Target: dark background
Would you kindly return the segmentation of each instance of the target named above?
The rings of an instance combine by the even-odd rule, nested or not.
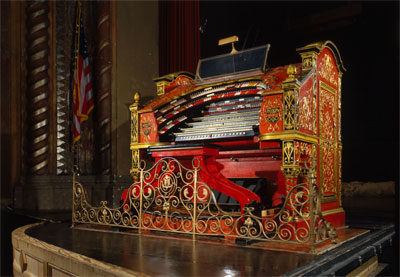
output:
[[[218,46],[219,39],[234,35],[239,36],[239,41],[235,45],[237,51],[269,43],[271,47],[267,63],[271,67],[301,62],[301,58],[295,49],[317,41],[330,40],[335,43],[338,48],[347,71],[342,76],[342,134],[343,150],[342,177],[343,181],[394,181],[398,179],[399,116],[398,112],[399,78],[399,2],[299,2],[285,2],[249,1],[245,2],[225,1],[220,2],[208,1],[200,1],[201,29],[201,57],[203,58],[230,52],[230,46]]]

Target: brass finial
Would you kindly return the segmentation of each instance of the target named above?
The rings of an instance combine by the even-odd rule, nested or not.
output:
[[[134,95],[134,104],[139,105],[140,99],[140,93],[138,92],[137,91]]]
[[[296,67],[292,65],[289,65],[287,69],[287,72],[288,78],[295,78],[296,72]]]

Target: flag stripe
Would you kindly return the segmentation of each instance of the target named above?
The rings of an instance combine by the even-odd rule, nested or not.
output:
[[[75,44],[77,48],[74,55],[73,92],[73,145],[81,138],[81,123],[88,118],[89,113],[94,108],[93,99],[93,95],[91,78],[88,55],[87,52],[87,47],[83,29],[82,19],[80,17],[79,23],[76,27],[76,34],[75,39],[77,40]]]

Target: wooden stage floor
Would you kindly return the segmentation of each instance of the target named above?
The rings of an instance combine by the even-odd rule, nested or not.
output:
[[[82,262],[99,268],[103,266],[107,270],[96,274],[116,273],[114,275],[161,276],[275,276],[287,274],[297,269],[311,264],[322,257],[346,245],[360,237],[368,236],[371,231],[364,229],[353,229],[345,228],[337,230],[339,240],[338,244],[323,243],[317,247],[317,254],[310,254],[307,247],[291,244],[275,242],[259,242],[244,246],[236,245],[233,240],[227,240],[219,238],[208,238],[197,236],[194,242],[190,236],[174,235],[151,232],[140,235],[133,232],[116,232],[109,230],[101,230],[82,225],[70,229],[70,223],[46,223],[26,226],[16,230],[13,234],[13,244],[15,249],[23,249],[24,241],[53,252],[57,255],[61,254],[68,258],[65,262],[69,272],[80,275],[79,272],[73,272],[76,267],[69,264]],[[86,270],[80,273],[88,274]]]

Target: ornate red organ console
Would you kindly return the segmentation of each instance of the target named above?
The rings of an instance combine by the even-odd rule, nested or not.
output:
[[[200,60],[196,76],[186,72],[173,73],[156,79],[157,98],[140,108],[140,95],[135,93],[135,102],[130,106],[132,127],[131,134],[132,166],[131,173],[134,178],[138,177],[140,159],[152,157],[156,160],[167,156],[176,158],[188,166],[194,157],[198,158],[202,169],[198,176],[214,190],[221,204],[235,203],[242,210],[247,204],[264,211],[279,206],[295,184],[306,181],[305,161],[310,158],[314,160],[313,166],[316,170],[317,183],[321,193],[323,216],[336,227],[345,225],[345,214],[341,206],[341,78],[344,68],[337,48],[331,41],[323,41],[296,49],[302,59],[301,63],[270,68],[266,66],[269,45]]]

